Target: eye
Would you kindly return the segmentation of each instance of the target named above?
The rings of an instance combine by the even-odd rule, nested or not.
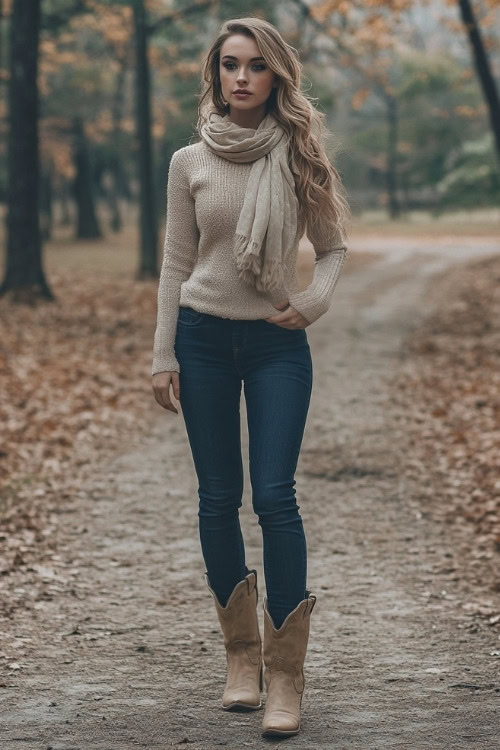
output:
[[[264,64],[254,64],[252,67],[258,70],[265,70],[267,66]],[[223,62],[223,67],[230,69],[232,69],[227,66],[235,66],[235,64],[231,62]]]

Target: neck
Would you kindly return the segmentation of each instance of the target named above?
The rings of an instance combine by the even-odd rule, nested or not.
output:
[[[265,104],[262,105],[253,109],[248,111],[236,110],[230,107],[230,112],[228,113],[228,117],[232,122],[240,127],[246,128],[257,129],[260,124],[267,114]]]

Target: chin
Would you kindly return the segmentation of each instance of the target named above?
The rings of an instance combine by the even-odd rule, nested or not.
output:
[[[249,111],[260,108],[264,102],[257,102],[253,101],[251,102],[248,100],[244,101],[240,100],[235,100],[235,102],[231,102],[231,109],[236,110]]]
[[[238,105],[231,104],[231,108],[234,112],[239,110],[244,111],[250,111],[254,109],[256,109],[260,107],[260,105],[254,105],[256,104],[251,105],[243,103],[243,106],[240,102]]]

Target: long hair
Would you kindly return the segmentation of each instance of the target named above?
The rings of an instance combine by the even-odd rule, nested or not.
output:
[[[316,223],[334,225],[346,234],[347,226],[351,213],[339,173],[329,160],[324,143],[334,137],[325,124],[325,115],[317,110],[312,104],[313,99],[301,91],[301,81],[302,67],[297,50],[286,42],[274,25],[261,18],[249,16],[225,21],[203,61],[201,87],[199,97],[197,131],[201,139],[201,128],[208,119],[210,112],[215,111],[223,116],[229,113],[229,105],[223,99],[219,71],[221,47],[225,40],[233,34],[240,33],[254,38],[260,52],[268,66],[276,75],[278,80],[266,103],[267,113],[271,112],[289,137],[289,166],[294,177],[299,207],[299,223],[303,226],[312,226]]]

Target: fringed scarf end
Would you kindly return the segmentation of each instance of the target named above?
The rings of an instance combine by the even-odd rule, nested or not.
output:
[[[248,241],[244,235],[236,234],[235,236],[234,251],[236,263],[240,278],[248,284],[255,287],[258,291],[264,292],[285,287],[284,280],[284,271],[282,262],[278,259],[274,259],[270,261],[264,258],[264,265],[262,269],[261,243],[254,240]]]

